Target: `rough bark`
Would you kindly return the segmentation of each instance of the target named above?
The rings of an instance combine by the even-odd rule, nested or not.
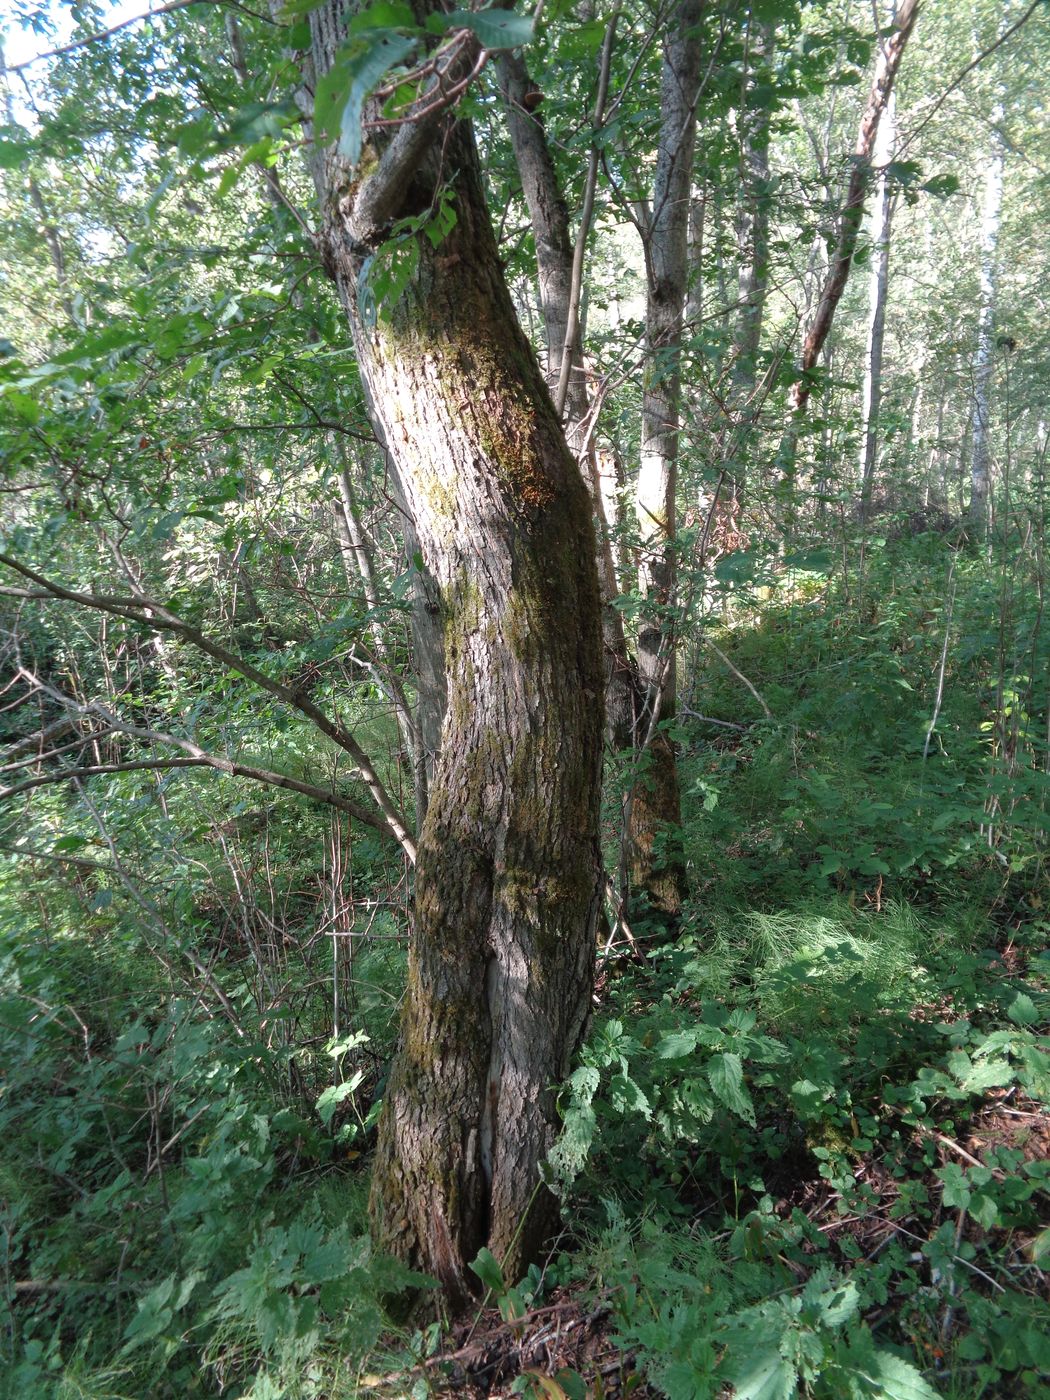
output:
[[[440,589],[448,691],[443,737],[419,844],[415,910],[401,1043],[390,1072],[380,1126],[372,1205],[379,1242],[437,1277],[455,1302],[466,1297],[474,1281],[465,1266],[485,1244],[514,1276],[534,1257],[556,1218],[554,1202],[539,1183],[538,1168],[558,1128],[554,1095],[584,1028],[590,1004],[599,895],[598,806],[603,722],[600,612],[590,505],[534,356],[513,314],[486,209],[471,131],[443,114],[426,135],[402,126],[383,149],[364,157],[371,174],[359,179],[333,151],[322,152],[317,172],[323,193],[323,254],[348,312],[362,377],[411,509],[424,558]],[[359,307],[359,282],[366,259],[380,249],[390,220],[426,210],[442,187],[451,187],[458,221],[439,248],[420,238],[418,270],[397,304],[372,324]],[[316,65],[323,69],[339,36],[339,11],[333,3],[313,14]]]
[[[521,56],[507,52],[499,57],[498,73],[506,104],[508,127],[533,232],[547,352],[547,381],[553,395],[557,392],[566,356],[569,360],[563,419],[567,441],[578,460],[590,493],[598,544],[598,565],[603,604],[602,619],[606,664],[606,713],[610,741],[619,749],[631,746],[637,714],[637,688],[634,665],[629,656],[621,611],[613,605],[620,592],[611,542],[610,522],[595,443],[579,319],[573,312],[574,264],[576,257],[567,208],[541,117],[530,106],[530,95],[536,91]]]
[[[629,804],[628,836],[632,887],[659,913],[672,917],[679,913],[684,892],[684,865],[673,848],[658,856],[658,836],[681,826],[681,808],[675,749],[663,726],[675,716],[677,635],[673,616],[676,593],[675,522],[681,391],[680,360],[688,267],[687,250],[691,182],[701,61],[701,0],[681,0],[665,41],[661,86],[661,125],[646,253],[647,288],[646,339],[648,362],[643,392],[641,457],[635,507],[640,535],[639,584],[646,601],[639,630],[637,651],[639,675],[645,701],[643,725],[649,743]]]

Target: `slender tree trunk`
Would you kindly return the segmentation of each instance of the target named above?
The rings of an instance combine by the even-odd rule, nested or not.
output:
[[[449,703],[417,859],[415,914],[401,1042],[389,1075],[373,1183],[372,1210],[380,1243],[438,1278],[453,1300],[464,1300],[474,1283],[465,1266],[485,1244],[513,1277],[535,1256],[556,1220],[556,1204],[539,1182],[538,1169],[558,1128],[555,1096],[589,1015],[599,897],[598,807],[603,728],[600,611],[590,504],[530,347],[514,316],[487,213],[470,127],[434,113],[399,128],[359,176],[332,150],[319,152],[315,167],[323,198],[322,253],[348,313],[363,381],[411,507],[424,557],[440,588]],[[427,210],[441,188],[451,188],[457,223],[438,249],[420,237],[418,269],[395,306],[374,322],[362,314],[358,292],[367,257],[379,255],[391,221]],[[337,2],[311,13],[317,74],[324,72],[343,33]]]
[[[786,480],[793,480],[798,439],[804,414],[813,386],[813,374],[832,326],[836,310],[846,286],[860,232],[872,154],[881,119],[888,103],[905,49],[918,17],[921,0],[902,0],[895,19],[895,32],[885,43],[880,53],[870,94],[861,119],[836,240],[827,275],[813,316],[805,334],[796,381],[789,395],[789,418],[779,448],[780,468]]]
[[[894,100],[891,92],[875,144],[875,162],[878,169],[876,194],[872,215],[872,246],[869,285],[869,320],[864,380],[862,394],[862,421],[859,469],[861,522],[867,521],[873,495],[882,391],[882,369],[888,289],[892,209],[886,168],[893,158],[896,138]]]
[[[752,40],[752,74],[745,93],[740,116],[741,136],[740,197],[737,213],[738,274],[738,306],[733,338],[733,370],[732,381],[734,405],[738,412],[754,393],[768,281],[770,205],[769,167],[770,107],[767,100],[755,102],[755,86],[762,78],[762,68],[771,63],[776,32],[772,23],[756,24]]]
[[[372,620],[369,629],[372,640],[377,678],[393,707],[403,745],[412,766],[416,828],[417,832],[425,817],[428,798],[428,786],[432,763],[428,764],[420,719],[421,705],[411,706],[387,645],[386,634],[379,615],[380,599],[376,581],[372,544],[361,522],[354,486],[342,444],[337,444],[340,464],[338,472],[339,502],[333,505],[348,588],[353,592],[359,583]]]
[[[639,584],[646,601],[638,636],[638,668],[645,699],[644,726],[649,744],[629,804],[629,840],[632,884],[656,912],[674,917],[679,913],[684,892],[684,866],[675,846],[658,855],[658,836],[669,829],[673,843],[682,817],[675,748],[663,726],[674,717],[676,698],[676,484],[680,425],[682,324],[687,282],[687,241],[701,56],[699,27],[702,11],[701,0],[681,0],[665,43],[661,91],[661,127],[646,259],[647,281],[646,339],[648,360],[643,392],[641,457],[636,502],[640,542]]]
[[[987,169],[981,229],[980,304],[977,340],[973,363],[973,395],[970,419],[971,437],[971,487],[969,509],[970,525],[976,537],[983,540],[987,533],[989,520],[991,468],[990,425],[990,394],[995,360],[994,325],[997,291],[997,256],[1002,207],[1005,152],[1001,137],[995,135]],[[997,105],[993,118],[993,129],[1002,123],[1002,105]]]

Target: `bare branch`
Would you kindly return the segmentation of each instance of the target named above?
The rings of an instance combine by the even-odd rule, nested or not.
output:
[[[162,770],[170,768],[208,767],[235,777],[243,777],[267,786],[286,789],[346,812],[360,822],[388,836],[394,835],[388,823],[374,810],[336,792],[276,771],[209,753],[190,740],[176,735],[126,723],[107,707],[98,702],[83,704],[71,700],[24,668],[18,672],[29,684],[80,716],[97,715],[105,721],[110,731],[146,742],[176,748],[189,756],[182,758],[151,758],[106,765],[100,764],[56,771],[0,790],[0,801],[37,787],[81,777],[140,770]]]
[[[76,728],[76,719],[71,716],[64,716],[27,737],[15,742],[1,756],[6,760],[5,767],[14,766],[13,761],[19,759],[22,754],[30,754],[30,762],[42,753],[42,746],[51,744],[55,740],[61,738]],[[38,751],[35,755],[34,748]]]
[[[411,860],[415,861],[416,847],[408,829],[407,820],[391,800],[370,759],[351,733],[327,715],[304,694],[268,676],[245,658],[229,650],[171,612],[160,602],[141,594],[130,600],[85,593],[66,588],[5,553],[0,553],[0,562],[46,591],[51,597],[110,614],[161,632],[166,631],[180,637],[310,719],[317,729],[354,759],[357,772],[368,788],[389,830]]]
[[[32,56],[19,63],[7,65],[7,73],[19,72],[44,60],[61,56],[109,38],[119,32],[138,23],[174,12],[196,4],[215,4],[220,0],[168,0],[168,2],[145,12],[127,18],[112,26],[79,37],[61,46]],[[234,0],[223,0],[224,4],[229,4],[254,18],[269,23],[274,22],[267,16],[252,10]]]
[[[962,83],[969,74],[1008,41],[1031,17],[1045,2],[1045,0],[1032,0],[1030,6],[1016,22],[1003,31],[995,41],[973,59],[957,76],[941,94],[916,128],[910,132],[902,146],[902,151],[910,147],[918,136],[951,95]]]

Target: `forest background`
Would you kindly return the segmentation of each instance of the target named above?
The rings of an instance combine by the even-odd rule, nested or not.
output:
[[[7,49],[0,147],[1,686],[0,735],[0,1383],[13,1396],[569,1395],[970,1397],[1049,1394],[1046,868],[1050,725],[1046,590],[1048,30],[1044,4],[698,3],[461,10],[380,0],[352,16],[329,0],[266,8],[175,1],[148,19],[80,4],[61,14],[17,0],[9,14],[45,56]],[[485,1094],[514,1075],[521,1086],[499,1116]]]

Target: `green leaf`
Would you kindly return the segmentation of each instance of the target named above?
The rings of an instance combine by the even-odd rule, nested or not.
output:
[[[921,189],[930,194],[940,198],[949,197],[958,193],[960,188],[960,181],[956,175],[949,173],[942,173],[932,177],[922,184]]]
[[[62,838],[55,842],[52,848],[54,852],[73,852],[81,849],[89,844],[87,838],[77,835],[71,835]]]
[[[504,1322],[510,1324],[519,1321],[525,1317],[527,1312],[527,1307],[523,1297],[518,1289],[512,1287],[499,1298],[498,1307]]]
[[[485,9],[480,11],[456,10],[447,17],[445,28],[468,28],[476,34],[483,47],[489,50],[511,49],[529,44],[533,36],[533,22],[531,16],[520,15],[498,9]]]
[[[469,1268],[476,1274],[486,1289],[490,1290],[494,1293],[502,1295],[506,1288],[503,1272],[499,1263],[487,1247],[481,1247],[474,1261],[469,1264]]]
[[[609,1091],[613,1106],[619,1113],[637,1112],[647,1119],[651,1119],[651,1107],[647,1098],[638,1085],[625,1073],[614,1075],[610,1082]]]
[[[934,1172],[942,1183],[942,1199],[946,1209],[965,1208],[970,1204],[971,1193],[964,1173],[957,1163],[950,1163]]]
[[[564,1367],[556,1373],[554,1379],[569,1400],[587,1400],[587,1386],[581,1375],[576,1371]]]
[[[326,1127],[329,1126],[338,1108],[356,1089],[364,1079],[364,1071],[358,1070],[347,1080],[342,1083],[326,1088],[316,1101],[316,1108]]]
[[[656,1056],[661,1059],[674,1059],[681,1058],[690,1054],[695,1050],[698,1038],[695,1031],[682,1031],[665,1035],[658,1044],[656,1048]]]
[[[974,1065],[970,1072],[961,1081],[961,1088],[972,1093],[983,1092],[989,1088],[1007,1086],[1015,1080],[1016,1074],[1011,1064],[1006,1060],[999,1058],[989,1058]]]
[[[1000,1223],[1000,1211],[998,1202],[991,1196],[982,1192],[978,1192],[972,1197],[969,1207],[969,1213],[973,1219],[985,1229],[992,1229]]]
[[[708,1078],[713,1090],[722,1103],[751,1125],[755,1125],[755,1114],[750,1094],[744,1082],[742,1062],[738,1054],[726,1053],[713,1056],[708,1067]]]
[[[869,1364],[872,1374],[867,1378],[879,1388],[874,1392],[883,1400],[938,1400],[937,1392],[928,1384],[921,1373],[913,1365],[889,1352],[880,1350],[874,1353]]]
[[[176,1285],[176,1276],[171,1274],[139,1300],[138,1310],[125,1329],[125,1353],[162,1335],[171,1324],[173,1316],[171,1301]]]
[[[726,1375],[733,1385],[734,1400],[792,1400],[796,1393],[797,1379],[795,1368],[780,1356],[779,1350],[755,1350],[743,1357],[734,1357],[726,1371]]]
[[[1007,1017],[1017,1025],[1026,1026],[1038,1025],[1041,1019],[1040,1015],[1032,999],[1028,994],[1018,991],[1014,997],[1007,1011]]]
[[[339,151],[355,166],[360,159],[362,146],[361,120],[364,102],[373,87],[394,67],[403,61],[417,46],[418,38],[405,36],[389,28],[373,28],[357,33],[338,53],[331,69],[318,84],[315,102],[315,118],[319,134],[325,141],[338,140]]]

